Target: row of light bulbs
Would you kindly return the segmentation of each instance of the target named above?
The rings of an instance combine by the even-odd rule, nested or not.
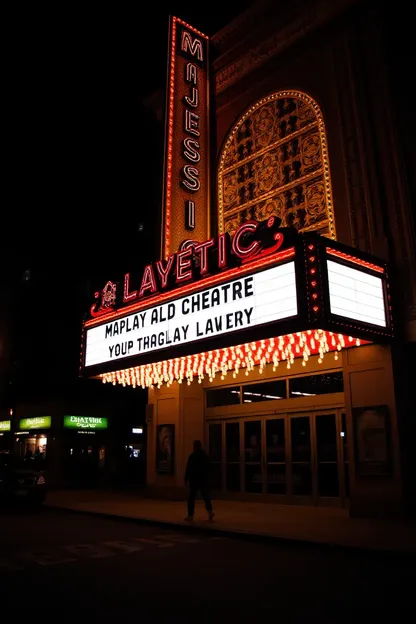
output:
[[[200,384],[207,375],[211,383],[218,374],[223,380],[230,372],[234,379],[242,368],[247,376],[257,365],[260,376],[267,364],[273,364],[274,372],[281,362],[285,364],[288,369],[293,365],[295,358],[302,357],[302,365],[306,367],[306,363],[311,355],[318,355],[318,362],[322,363],[325,354],[332,351],[336,360],[340,351],[347,346],[359,346],[361,340],[335,333],[322,330],[310,330],[273,338],[250,342],[245,344],[162,361],[107,373],[100,375],[103,382],[128,386],[145,388],[154,387],[160,388],[164,382],[168,387],[175,381],[182,384],[185,380],[189,386],[196,377]]]

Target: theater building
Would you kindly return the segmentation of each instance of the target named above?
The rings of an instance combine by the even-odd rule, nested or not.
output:
[[[164,175],[160,256],[136,274],[126,273],[118,283],[108,282],[98,293],[83,327],[80,373],[110,383],[149,388],[147,419],[147,481],[150,494],[183,498],[183,470],[194,439],[201,439],[211,458],[214,496],[292,504],[346,506],[353,516],[405,514],[410,479],[405,440],[412,428],[403,404],[408,390],[406,376],[415,338],[415,260],[409,197],[402,183],[406,164],[400,160],[388,74],[384,33],[387,17],[383,9],[369,2],[346,2],[333,6],[319,1],[303,12],[297,4],[277,13],[272,2],[258,2],[211,39],[178,18],[170,19]]]

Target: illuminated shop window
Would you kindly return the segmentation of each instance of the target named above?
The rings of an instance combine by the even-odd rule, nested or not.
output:
[[[344,389],[342,372],[335,372],[331,373],[314,375],[289,379],[289,397],[292,398],[303,396],[312,396],[342,392]]]
[[[276,381],[247,385],[242,387],[242,403],[261,402],[273,400],[286,399],[286,380],[276,380]]]
[[[218,173],[218,226],[220,232],[234,233],[240,224],[251,219],[264,220],[273,214],[282,218],[282,226],[294,226],[301,232],[315,231],[325,236],[336,239],[336,235],[332,204],[332,196],[329,161],[324,120],[318,104],[306,94],[298,91],[282,91],[270,95],[254,103],[237,122],[226,139],[220,154]]]
[[[238,404],[240,404],[240,397],[241,391],[240,387],[237,386],[235,387],[224,388],[209,390],[206,393],[206,403],[207,407],[217,407]]]

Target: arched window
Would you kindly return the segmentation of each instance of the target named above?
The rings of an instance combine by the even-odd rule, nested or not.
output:
[[[316,102],[304,93],[296,91],[282,91],[270,95],[253,104],[236,123],[225,142],[220,154],[218,174],[218,228],[220,233],[226,232],[233,233],[241,223],[251,219],[260,221],[275,213],[282,218],[282,226],[294,226],[300,231],[314,231],[334,239],[336,235],[332,203],[332,194],[326,135],[322,113]]]

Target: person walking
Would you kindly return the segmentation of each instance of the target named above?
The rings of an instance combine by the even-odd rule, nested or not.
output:
[[[193,451],[189,456],[187,461],[184,479],[185,479],[185,485],[189,486],[188,499],[187,504],[188,514],[184,521],[192,522],[194,518],[195,505],[195,501],[198,491],[200,492],[205,504],[205,508],[208,514],[209,521],[213,521],[214,515],[210,494],[210,464],[208,456],[202,447],[201,440],[195,440],[193,444]]]

